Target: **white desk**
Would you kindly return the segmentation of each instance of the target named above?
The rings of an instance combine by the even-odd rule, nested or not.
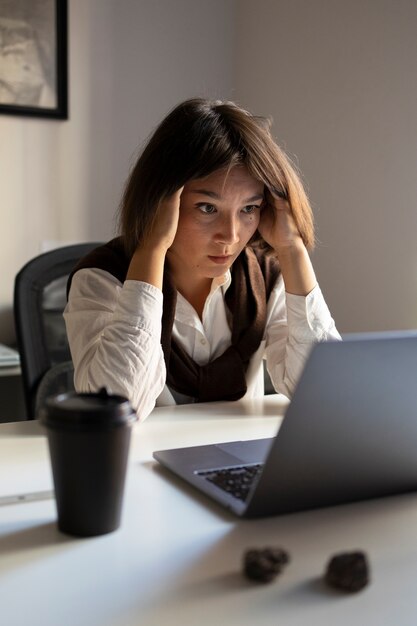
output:
[[[20,365],[15,365],[17,366],[4,366],[0,367],[0,377],[11,376],[20,376],[21,374],[21,369]]]
[[[278,396],[268,396],[263,400],[250,403],[218,403],[159,409],[144,423],[135,427],[132,441],[122,526],[116,533],[90,539],[73,539],[57,532],[54,500],[48,500],[0,507],[0,578],[1,622],[6,626],[148,626],[257,625],[394,626],[417,625],[417,495],[404,496],[254,521],[237,520],[177,480],[167,477],[152,460],[152,450],[161,448],[274,435],[280,420],[276,417],[285,404]],[[0,494],[51,489],[51,480],[46,440],[37,422],[0,425]],[[357,548],[367,550],[372,568],[372,583],[362,592],[350,596],[328,591],[320,581],[327,559],[335,552]],[[241,575],[241,556],[246,547],[281,546],[290,552],[292,561],[279,579],[268,585],[250,584]]]

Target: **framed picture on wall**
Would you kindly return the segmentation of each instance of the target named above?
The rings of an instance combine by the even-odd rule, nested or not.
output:
[[[0,114],[64,119],[68,117],[67,90],[67,0],[0,0]]]

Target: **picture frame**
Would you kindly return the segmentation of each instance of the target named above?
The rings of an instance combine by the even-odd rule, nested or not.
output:
[[[0,0],[0,114],[61,119],[68,119],[68,47],[67,0]]]

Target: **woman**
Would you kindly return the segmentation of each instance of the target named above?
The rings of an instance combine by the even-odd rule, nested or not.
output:
[[[177,106],[156,129],[130,174],[120,208],[120,236],[84,258],[70,278],[68,303],[64,313],[75,371],[75,386],[78,391],[94,391],[103,386],[130,399],[141,420],[148,416],[155,405],[252,397],[264,394],[263,358],[276,391],[290,396],[313,342],[340,338],[316,280],[308,252],[314,243],[312,212],[300,179],[284,153],[273,140],[267,120],[254,116],[233,103],[192,99]]]

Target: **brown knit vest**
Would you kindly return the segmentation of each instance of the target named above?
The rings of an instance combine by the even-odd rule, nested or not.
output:
[[[204,366],[197,365],[183,348],[172,337],[172,329],[174,321],[177,293],[168,271],[164,271],[162,330],[161,340],[167,371],[167,386],[176,394],[191,397],[196,401],[201,402],[220,400],[236,400],[242,397],[247,390],[246,371],[251,357],[258,348],[265,332],[267,301],[280,272],[277,260],[273,257],[267,257],[259,250],[247,245],[231,267],[232,281],[225,295],[225,302],[231,314],[232,324],[231,346],[226,349],[224,353]],[[107,271],[123,283],[130,263],[130,258],[126,255],[120,236],[92,251],[79,262],[69,277],[67,291],[69,295],[72,277],[76,271],[85,268],[97,268]]]

